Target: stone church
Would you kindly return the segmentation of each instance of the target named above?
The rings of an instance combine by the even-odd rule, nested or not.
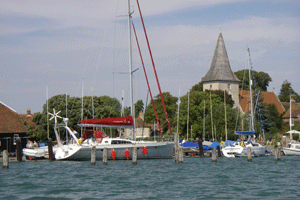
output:
[[[240,81],[235,75],[232,71],[230,65],[222,34],[221,32],[220,32],[217,43],[215,49],[211,65],[209,70],[206,75],[202,78],[203,86],[203,91],[208,90],[222,90],[222,91],[226,90],[231,95],[234,102],[234,107],[237,107],[239,104],[239,83]]]

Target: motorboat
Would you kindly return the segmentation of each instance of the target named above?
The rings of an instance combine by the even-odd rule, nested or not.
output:
[[[290,156],[300,156],[300,144],[298,143],[290,143],[286,146],[288,147],[282,148],[282,149],[285,155]]]
[[[248,147],[250,147],[251,151],[251,155],[254,156],[258,157],[259,156],[265,156],[266,147],[258,143],[254,143],[249,141],[247,144],[243,144],[243,142],[240,142],[238,141],[233,144],[222,148],[222,152],[225,157],[234,157],[237,155],[242,156],[246,156]]]

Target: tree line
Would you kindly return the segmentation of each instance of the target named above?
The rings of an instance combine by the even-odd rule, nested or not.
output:
[[[234,102],[228,92],[220,91],[203,91],[203,85],[201,81],[192,87],[189,92],[189,120],[187,120],[188,102],[188,93],[178,98],[172,95],[168,92],[163,92],[163,96],[166,108],[173,132],[177,132],[177,117],[179,117],[178,130],[180,137],[189,138],[204,137],[207,139],[214,137],[225,139],[225,123],[227,124],[228,139],[237,139],[237,135],[234,135],[234,131],[243,129],[245,130],[249,129],[249,117],[240,115],[238,108],[233,108]],[[63,95],[57,95],[48,99],[48,111],[53,113],[53,108],[57,111],[61,110],[60,116],[69,118],[68,126],[80,133],[80,127],[76,125],[80,123],[82,110],[84,119],[97,118],[120,117],[122,111],[121,103],[116,98],[112,98],[108,96],[86,96],[82,98]],[[274,134],[279,132],[282,128],[282,116],[279,115],[275,105],[271,104],[266,105],[259,98],[264,129],[266,134]],[[33,121],[37,124],[36,130],[28,129],[28,135],[38,141],[45,141],[47,138],[47,103],[44,103],[42,112],[34,113]],[[138,116],[139,111],[143,111],[145,107],[145,123],[153,124],[156,120],[151,102],[146,106],[142,100],[138,100],[135,104],[135,116]],[[170,131],[168,127],[160,97],[160,95],[154,96],[154,102],[160,124],[164,135],[170,135]],[[254,77],[256,82],[257,90],[262,91],[266,91],[272,79],[267,73],[254,71]],[[294,95],[296,101],[300,101],[299,96],[292,88],[290,83],[286,81],[282,85],[279,96],[280,101],[289,100],[289,95]],[[234,73],[241,81],[239,85],[240,89],[249,90],[249,77],[248,70],[241,70]],[[255,115],[256,121],[255,126],[258,134],[262,134],[258,112],[256,110]],[[49,136],[54,139],[54,119],[49,122]],[[130,114],[130,107],[125,107],[123,112],[125,116]],[[117,136],[117,130],[107,130],[113,136]],[[179,116],[178,113],[178,104],[180,104],[179,109]],[[225,109],[226,110],[226,120],[225,122]],[[61,132],[64,136],[64,131]]]

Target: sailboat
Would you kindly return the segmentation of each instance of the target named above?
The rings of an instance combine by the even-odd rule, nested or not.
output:
[[[73,131],[68,131],[75,141],[73,144],[61,145],[57,150],[55,156],[56,160],[91,160],[91,151],[92,147],[96,147],[96,160],[99,160],[103,158],[103,151],[105,147],[108,151],[108,159],[120,160],[125,159],[132,159],[133,147],[137,147],[137,159],[171,159],[173,155],[174,142],[157,142],[135,141],[135,135],[134,114],[132,76],[131,47],[131,21],[130,0],[128,0],[128,18],[129,40],[129,59],[130,73],[131,111],[132,116],[127,116],[114,118],[98,119],[92,119],[82,120],[79,127],[92,128],[94,129],[84,131],[82,138],[78,139],[70,133]],[[121,138],[110,138],[103,133],[103,131],[95,130],[96,127],[132,128],[132,140]],[[71,129],[66,126],[64,127],[68,130]]]
[[[285,155],[300,156],[300,145],[298,142],[297,144],[295,140],[291,140],[293,139],[292,136],[293,132],[295,135],[295,133],[299,134],[299,138],[300,136],[300,132],[295,130],[292,130],[292,126],[294,126],[294,121],[292,119],[292,106],[291,95],[290,97],[290,117],[289,121],[290,131],[286,132],[290,134],[290,138],[291,142],[287,145],[287,147],[282,148],[283,151]]]
[[[250,138],[252,135],[254,139],[255,138],[254,123],[253,105],[252,94],[252,80],[251,78],[252,64],[250,56],[250,51],[248,47],[248,64],[250,64],[249,71],[249,83],[250,89],[249,93],[250,103],[250,126],[251,130],[247,131],[236,131],[235,134],[237,135],[250,136],[246,144],[242,141],[235,142],[234,144],[226,147],[222,149],[223,155],[226,157],[235,157],[235,154],[238,154],[247,155],[247,148],[250,147],[251,151],[254,156],[264,156],[265,154],[266,147],[260,144],[255,142],[255,139],[252,141]]]

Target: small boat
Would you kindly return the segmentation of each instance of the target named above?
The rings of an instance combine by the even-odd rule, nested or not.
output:
[[[235,157],[235,155],[246,156],[247,154],[247,148],[250,147],[251,149],[251,154],[254,156],[265,156],[266,147],[258,143],[253,143],[249,142],[246,144],[241,144],[241,142],[236,142],[233,144],[222,148],[222,152],[225,157]]]
[[[300,156],[300,144],[296,143],[289,143],[286,148],[282,148],[283,151],[285,155],[290,156]]]
[[[24,148],[23,151],[23,155],[27,158],[34,158],[32,159],[44,158],[46,153],[48,153],[48,148],[47,148],[41,147],[43,148]]]

